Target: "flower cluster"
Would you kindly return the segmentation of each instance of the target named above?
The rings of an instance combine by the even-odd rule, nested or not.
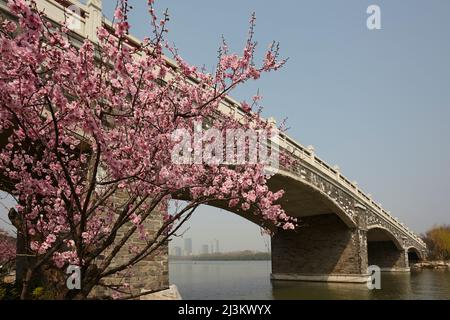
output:
[[[278,61],[278,47],[271,45],[261,66],[255,66],[253,58],[256,44],[253,40],[254,16],[251,21],[250,36],[241,56],[229,52],[224,43],[217,69],[212,75],[187,64],[164,39],[167,17],[160,22],[154,14],[153,1],[148,2],[155,37],[137,46],[128,42],[127,2],[122,0],[115,14],[114,30],[103,28],[98,29],[99,42],[95,45],[88,39],[79,47],[71,43],[66,29],[51,27],[36,8],[33,1],[9,0],[9,8],[19,18],[20,32],[15,32],[14,22],[6,21],[1,24],[0,87],[0,134],[8,142],[0,147],[0,171],[13,187],[11,192],[18,200],[17,210],[26,228],[29,252],[43,258],[49,251],[56,266],[61,268],[68,264],[89,265],[100,255],[106,255],[104,268],[99,270],[104,272],[110,257],[117,253],[111,246],[128,242],[129,233],[118,239],[118,229],[131,225],[140,239],[149,242],[155,233],[145,227],[145,220],[150,218],[171,198],[186,199],[196,205],[218,201],[231,210],[258,215],[266,222],[285,228],[294,228],[295,220],[286,215],[278,202],[284,192],[269,190],[263,165],[249,164],[235,166],[198,164],[192,165],[178,165],[171,162],[172,133],[178,129],[192,130],[194,122],[206,120],[222,132],[230,128],[270,130],[271,126],[247,105],[245,119],[238,119],[232,114],[216,119],[220,103],[231,90],[246,81],[259,78],[262,73],[278,69],[285,61]],[[167,216],[161,228],[168,228],[182,220],[181,216],[173,217]],[[169,63],[162,51],[171,52],[178,66]],[[162,238],[171,233],[161,232],[156,234]]]
[[[15,239],[10,236],[4,231],[0,229],[0,268],[14,260],[16,256],[16,246]]]

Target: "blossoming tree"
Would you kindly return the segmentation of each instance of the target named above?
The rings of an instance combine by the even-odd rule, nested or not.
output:
[[[0,27],[0,130],[1,134],[0,155],[1,188],[6,188],[18,199],[19,205],[9,216],[25,242],[25,254],[30,257],[23,280],[21,298],[29,298],[33,278],[46,273],[46,283],[60,299],[87,298],[96,286],[107,285],[103,279],[122,272],[153,254],[173,236],[199,205],[219,202],[244,214],[256,214],[268,226],[294,228],[295,220],[286,215],[277,201],[284,192],[270,192],[263,164],[249,163],[230,166],[220,163],[175,164],[171,152],[177,141],[171,138],[177,129],[193,131],[195,122],[202,121],[221,131],[231,128],[271,130],[272,125],[261,118],[259,112],[244,104],[245,116],[238,119],[232,114],[218,116],[220,103],[233,88],[264,73],[280,68],[285,61],[279,60],[277,44],[270,46],[260,67],[254,64],[255,43],[253,39],[254,18],[252,18],[248,41],[241,56],[229,53],[226,44],[222,45],[216,69],[212,74],[188,65],[166,41],[168,15],[161,20],[156,17],[152,0],[148,1],[150,23],[153,36],[143,40],[140,45],[133,45],[127,40],[129,4],[123,0],[116,9],[113,29],[101,28],[97,31],[99,42],[94,43],[87,39],[78,47],[71,40],[72,32],[63,24],[53,25],[32,1],[9,0],[8,5],[17,20],[3,20]],[[64,278],[67,265],[78,265],[81,271],[81,290],[67,290]],[[188,203],[171,214],[167,213],[167,201],[173,198],[187,199]],[[146,221],[164,215],[158,230],[148,230]],[[118,253],[128,249],[128,260],[113,264]],[[138,236],[142,245],[131,244],[130,239]],[[172,55],[175,65],[169,63],[164,53]],[[114,290],[126,294],[125,286]]]
[[[0,228],[0,282],[2,277],[8,273],[12,267],[12,265],[14,262],[16,254],[16,244],[13,238]]]

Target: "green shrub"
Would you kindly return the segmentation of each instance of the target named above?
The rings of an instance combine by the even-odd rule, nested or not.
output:
[[[0,300],[18,300],[20,297],[20,288],[14,284],[12,284],[0,282]]]

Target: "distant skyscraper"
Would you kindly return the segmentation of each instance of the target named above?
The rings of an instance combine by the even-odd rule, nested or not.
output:
[[[186,238],[184,241],[184,255],[187,256],[191,255],[192,253],[192,239],[190,238]]]
[[[202,245],[201,255],[202,254],[208,254],[209,252],[209,246],[206,244]]]
[[[219,242],[220,241],[216,239],[215,242],[215,248],[214,252],[216,253],[220,253]]]
[[[182,255],[182,251],[181,247],[177,246],[173,248],[173,255],[178,257]]]

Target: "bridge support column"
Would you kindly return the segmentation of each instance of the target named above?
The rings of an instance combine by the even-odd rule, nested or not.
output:
[[[302,218],[302,224],[297,230],[289,231],[279,231],[272,237],[272,280],[290,280],[336,282],[346,282],[363,283],[368,281],[369,277],[367,273],[367,243],[365,230],[351,229],[346,225],[334,214],[322,215]]]
[[[169,288],[168,251],[168,243],[164,243],[155,252],[133,266],[122,272],[120,272],[103,279],[103,282],[108,285],[116,285],[123,291],[127,292],[128,295],[138,295],[145,291],[156,290],[165,290]],[[130,252],[130,244],[142,250],[147,243],[140,238],[137,230],[130,238],[128,242],[117,254],[113,260],[110,267],[114,267],[128,262],[137,255],[135,253]],[[146,219],[144,223],[145,230],[149,233],[149,237],[152,238],[164,224],[163,211],[155,211],[153,215]],[[104,296],[112,297],[115,291],[106,287],[96,286],[90,296],[96,298]],[[126,195],[122,195],[119,193],[115,196],[118,208],[125,203],[128,199]],[[129,221],[124,228],[119,230],[116,240],[121,239],[132,225]],[[128,288],[121,288],[125,282],[128,284]],[[102,257],[100,257],[98,262],[102,262]],[[135,298],[140,300],[140,297]]]

